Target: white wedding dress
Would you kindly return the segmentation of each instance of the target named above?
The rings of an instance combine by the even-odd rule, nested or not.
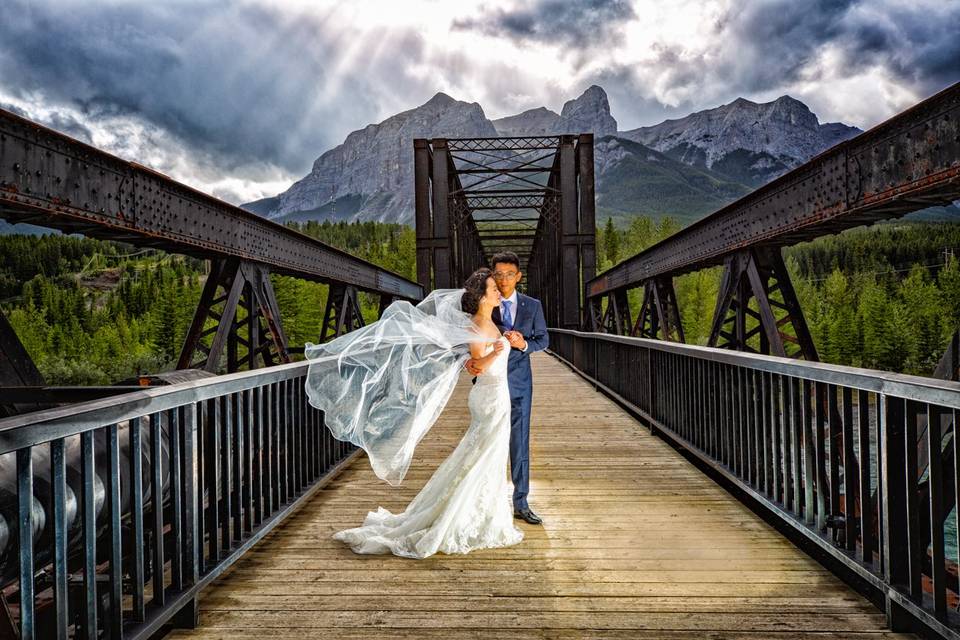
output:
[[[338,532],[333,537],[350,545],[354,552],[364,554],[390,553],[411,558],[424,558],[439,552],[449,554],[512,545],[522,541],[523,533],[514,526],[507,470],[510,433],[510,400],[507,382],[507,364],[510,348],[509,342],[501,336],[504,348],[484,373],[478,376],[467,398],[472,421],[461,441],[402,513],[394,514],[381,507],[367,515],[363,526]],[[487,349],[488,354],[493,348],[492,343]]]

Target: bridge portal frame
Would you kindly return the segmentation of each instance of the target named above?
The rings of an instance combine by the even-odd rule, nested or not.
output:
[[[414,140],[415,215],[417,239],[417,280],[426,289],[459,287],[476,268],[487,265],[494,252],[510,249],[518,254],[525,277],[522,287],[542,302],[549,326],[576,328],[586,326],[584,285],[596,272],[593,134],[573,135],[450,139],[440,138]]]

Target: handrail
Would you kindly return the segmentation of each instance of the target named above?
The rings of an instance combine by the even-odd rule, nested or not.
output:
[[[233,564],[240,556],[353,459],[360,450],[334,439],[324,426],[323,413],[308,403],[304,388],[309,362],[304,361],[133,392],[0,419],[0,533],[0,585],[6,598],[20,601],[18,619],[1,621],[19,626],[21,638],[113,637],[128,640],[149,638],[166,625],[190,627],[197,623],[197,597],[201,589]]]
[[[892,631],[917,631],[932,637],[960,639],[960,620],[955,609],[960,597],[955,560],[947,555],[944,522],[958,501],[960,442],[954,435],[960,408],[960,383],[631,337],[550,328],[551,352],[648,423],[651,429],[687,452],[698,464],[739,490],[769,521],[811,547],[827,566],[855,585],[886,612]],[[926,473],[922,460],[929,458]]]

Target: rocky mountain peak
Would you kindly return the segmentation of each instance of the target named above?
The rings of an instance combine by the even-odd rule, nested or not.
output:
[[[324,153],[315,161],[312,172],[278,196],[267,217],[278,218],[297,212],[312,212],[336,219],[400,220],[406,222],[412,217],[413,169],[412,139],[419,138],[493,137],[498,134],[478,103],[459,101],[443,93],[437,93],[427,103],[350,133],[342,144]]]
[[[413,219],[413,139],[545,135],[591,132],[598,138],[595,149],[598,207],[625,214],[687,211],[691,215],[701,215],[798,165],[827,148],[858,133],[859,129],[839,123],[822,124],[806,105],[787,94],[765,104],[739,98],[727,104],[648,127],[618,133],[605,90],[595,84],[564,104],[560,114],[542,106],[490,122],[479,103],[462,102],[440,91],[423,104],[348,134],[343,143],[320,155],[311,172],[280,195],[247,205],[252,210],[274,219],[374,220],[407,223]],[[679,200],[662,200],[663,181],[675,185]],[[703,191],[693,184],[708,183],[715,186]]]
[[[592,85],[577,98],[565,103],[560,114],[560,123],[565,133],[593,133],[597,138],[617,133],[617,123],[610,113],[610,107],[606,92],[600,86]]]
[[[426,103],[422,106],[426,107],[428,106],[437,107],[446,107],[453,103],[457,102],[454,98],[442,92],[438,92]]]
[[[620,135],[670,155],[688,164],[719,169],[731,177],[750,185],[762,184],[796,166],[836,143],[857,134],[860,130],[853,127],[821,125],[816,115],[802,102],[785,94],[770,103],[755,103],[742,97],[722,106],[693,113],[685,117],[625,132]]]
[[[519,114],[494,120],[493,124],[500,136],[550,135],[557,132],[560,115],[544,106],[527,110]]]

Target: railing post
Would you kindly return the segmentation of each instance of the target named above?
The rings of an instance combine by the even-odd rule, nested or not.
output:
[[[910,630],[909,617],[900,605],[890,597],[890,590],[906,583],[909,569],[909,553],[907,541],[907,486],[904,475],[906,454],[905,441],[905,403],[902,399],[879,394],[880,408],[878,417],[881,421],[879,449],[882,482],[881,509],[883,535],[882,542],[882,555],[885,561],[885,577],[888,591],[885,597],[887,623],[892,632]]]
[[[199,522],[198,455],[198,427],[196,404],[192,402],[183,407],[183,482],[183,540],[182,544],[183,556],[174,560],[182,563],[182,571],[184,588],[189,590],[199,582],[200,555],[202,551],[202,543],[198,540]],[[198,595],[194,594],[188,601],[171,619],[171,623],[174,628],[192,629],[197,627],[199,623]]]
[[[649,419],[648,425],[651,435],[657,435],[656,423],[657,421],[655,405],[655,380],[653,362],[653,349],[648,348],[647,350],[647,403]]]

